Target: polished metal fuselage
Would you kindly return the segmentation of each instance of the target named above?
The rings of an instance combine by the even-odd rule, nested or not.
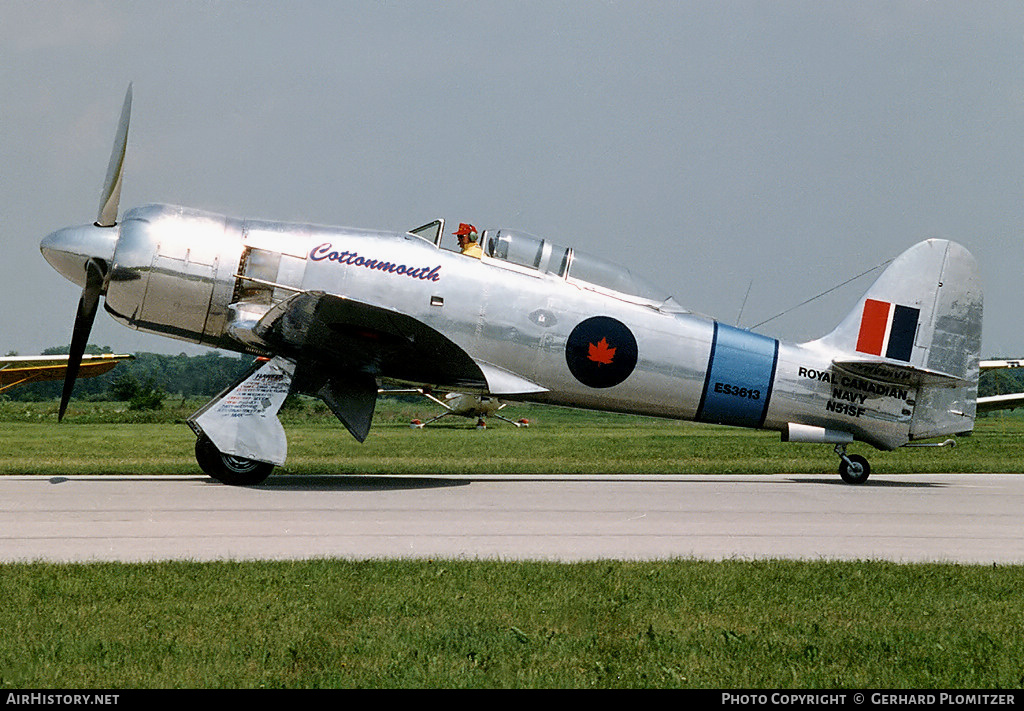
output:
[[[787,344],[659,303],[566,278],[565,274],[527,269],[492,257],[472,258],[411,234],[239,219],[174,206],[152,205],[128,211],[121,221],[109,271],[105,307],[115,319],[133,328],[228,350],[269,355],[251,328],[270,307],[299,292],[323,292],[410,316],[447,337],[480,365],[487,380],[487,391],[502,398],[783,431],[791,423],[842,430],[877,447],[889,450],[908,442],[916,388],[893,388],[837,371],[831,366],[836,353],[814,345]],[[597,317],[623,325],[635,340],[635,364],[620,382],[583,381],[573,368],[573,359],[589,359],[597,378],[621,356],[594,336],[578,356],[572,341],[588,335],[578,329]],[[416,383],[443,390],[447,383]]]

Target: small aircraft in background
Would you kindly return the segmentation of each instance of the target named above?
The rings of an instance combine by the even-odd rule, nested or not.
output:
[[[981,413],[1007,409],[1013,409],[1024,406],[1024,393],[1012,393],[989,396],[977,397],[977,411]],[[994,359],[979,361],[979,368],[981,372],[1004,369],[1012,369],[1024,367],[1024,359]]]
[[[525,418],[513,420],[497,413],[508,404],[488,395],[452,392],[444,393],[443,400],[425,388],[413,388],[409,389],[379,389],[379,394],[389,395],[408,394],[418,394],[436,403],[446,410],[442,413],[425,421],[414,419],[410,422],[411,427],[421,429],[448,416],[454,415],[477,420],[476,429],[486,429],[486,417],[494,417],[517,427],[529,427],[529,420]]]
[[[976,415],[983,300],[976,262],[962,245],[938,238],[915,244],[894,260],[831,333],[807,343],[789,343],[693,313],[621,266],[556,242],[513,230],[489,230],[477,235],[477,257],[443,248],[444,220],[437,220],[404,233],[234,218],[182,206],[148,205],[117,215],[132,98],[128,87],[96,223],[59,230],[42,239],[41,252],[58,272],[82,287],[61,407],[63,415],[100,298],[111,317],[130,328],[263,357],[248,374],[187,419],[197,437],[195,457],[204,471],[226,484],[255,485],[286,460],[287,439],[276,413],[290,391],[319,396],[358,441],[366,440],[380,385],[654,416],[778,431],[783,441],[829,444],[834,448],[843,480],[862,484],[871,472],[866,457],[846,452],[853,441],[885,450],[972,431]]]
[[[0,393],[16,386],[37,382],[63,380],[67,377],[69,356],[61,355],[47,355],[45,356],[8,356],[0,357]],[[82,355],[78,371],[78,377],[94,377],[108,372],[121,361],[134,359],[133,355],[101,354],[99,355]]]

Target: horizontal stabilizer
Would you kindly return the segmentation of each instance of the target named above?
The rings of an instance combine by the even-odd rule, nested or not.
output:
[[[901,363],[893,363],[888,361],[864,359],[865,360],[837,360],[832,363],[836,368],[852,375],[869,378],[878,381],[911,387],[928,386],[951,387],[964,387],[972,385],[971,381],[949,374]]]

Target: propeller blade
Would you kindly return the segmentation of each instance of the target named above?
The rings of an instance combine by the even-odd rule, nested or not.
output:
[[[73,330],[66,373],[57,421],[61,421],[65,413],[74,386],[96,313],[103,286],[104,272],[100,262],[91,258],[86,264],[86,284],[81,295]]]
[[[95,224],[101,227],[109,227],[116,224],[122,181],[124,159],[126,152],[128,130],[131,110],[132,94],[132,87],[131,82],[128,87],[108,167],[108,171],[102,191],[98,217]]]

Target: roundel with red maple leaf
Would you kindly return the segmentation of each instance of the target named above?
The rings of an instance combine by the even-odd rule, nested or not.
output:
[[[634,370],[638,357],[637,343],[633,334],[622,322],[610,317],[596,316],[584,320],[573,329],[568,338],[565,352],[567,364],[572,374],[582,383],[593,388],[612,387],[624,381]]]

